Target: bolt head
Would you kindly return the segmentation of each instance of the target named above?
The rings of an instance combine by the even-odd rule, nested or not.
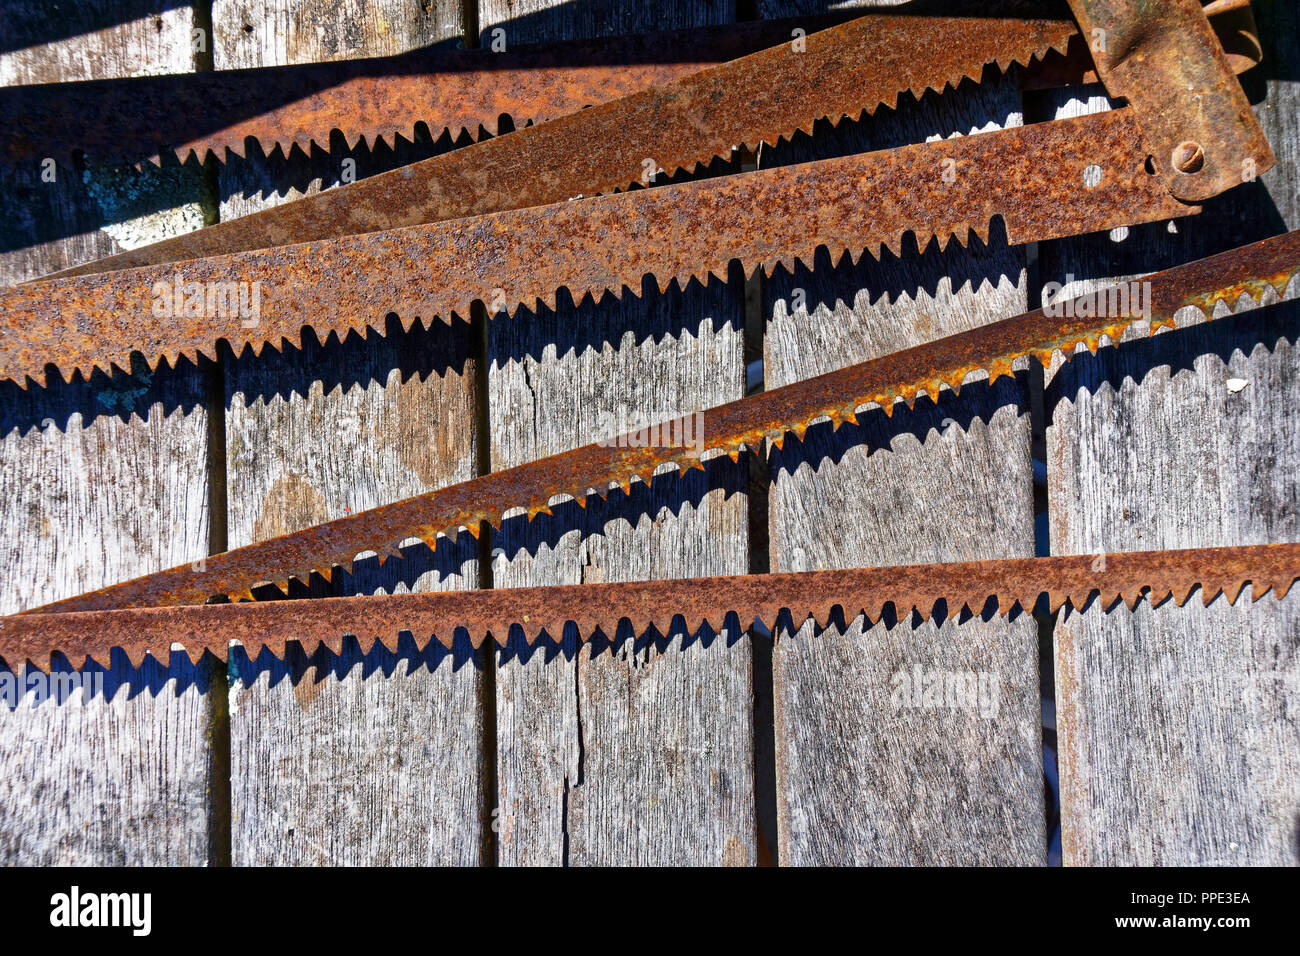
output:
[[[1200,171],[1204,165],[1204,152],[1201,145],[1193,141],[1184,141],[1174,148],[1171,158],[1171,163],[1174,168],[1185,174],[1193,174]]]

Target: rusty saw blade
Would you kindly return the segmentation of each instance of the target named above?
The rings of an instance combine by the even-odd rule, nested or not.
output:
[[[331,131],[340,131],[348,148],[417,138],[417,123],[425,124],[432,138],[499,133],[503,116],[515,127],[540,122],[675,80],[697,71],[863,15],[879,21],[884,49],[879,68],[889,70],[891,54],[911,50],[919,63],[933,55],[923,23],[918,34],[890,35],[890,27],[915,11],[907,7],[888,11],[856,11],[785,20],[757,21],[497,50],[430,48],[388,57],[159,76],[140,76],[0,88],[0,163],[29,163],[49,157],[66,164],[79,154],[96,161],[157,161],[166,153],[178,158],[244,156],[249,140],[266,152],[329,147]],[[1236,73],[1258,64],[1260,51],[1247,0],[1217,0],[1206,11]],[[1095,81],[1088,45],[1076,31],[1064,56],[1030,57],[1018,77],[1027,89]],[[983,29],[980,22],[949,14],[951,35]],[[1034,13],[1035,18],[1068,20],[1068,10],[1062,4]],[[974,79],[979,65],[966,61],[956,64]],[[1032,44],[1036,27],[1024,24],[1025,40]],[[111,122],[86,123],[86,117],[111,117]],[[984,3],[984,18],[1001,14]]]
[[[733,615],[739,629],[759,619],[775,631],[782,623],[794,630],[811,618],[823,627],[833,619],[879,621],[890,606],[898,619],[952,615],[1029,610],[1045,594],[1053,614],[1067,603],[1081,611],[1094,599],[1107,611],[1122,601],[1132,610],[1144,598],[1154,607],[1170,599],[1182,607],[1198,589],[1206,606],[1221,594],[1234,605],[1249,582],[1253,602],[1271,591],[1280,601],[1300,575],[1300,543],[1017,559],[638,582],[514,588],[196,606],[21,615],[0,618],[0,656],[15,669],[27,661],[45,671],[57,651],[78,667],[89,659],[110,667],[111,648],[121,648],[137,668],[150,656],[166,666],[173,651],[184,652],[195,664],[206,651],[224,660],[232,643],[256,659],[262,647],[282,659],[291,641],[311,656],[322,644],[339,654],[344,636],[356,637],[364,654],[379,642],[392,652],[407,633],[422,650],[433,637],[449,648],[461,633],[477,648],[489,634],[503,647],[513,632],[531,643],[544,636],[557,641],[571,634],[584,641],[599,633],[615,640],[625,621],[637,637],[652,629],[668,637],[677,622],[691,635],[706,624],[717,633]]]
[[[385,328],[386,316],[396,314],[404,326],[469,316],[473,301],[491,303],[493,316],[539,305],[554,308],[559,290],[567,287],[575,302],[641,292],[644,276],[653,276],[660,289],[726,277],[732,259],[752,271],[813,264],[816,251],[825,247],[833,261],[888,249],[898,256],[909,232],[920,246],[988,239],[992,222],[1000,218],[1011,243],[1048,239],[1179,217],[1199,210],[1176,201],[1146,169],[1135,123],[1125,110],[693,182],[445,222],[105,274],[40,281],[0,290],[0,375],[24,384],[27,376],[43,384],[49,364],[66,374],[130,367],[131,353],[139,351],[149,364],[215,354],[222,339],[236,352],[298,342],[306,325],[322,339]],[[1085,186],[1086,172],[1101,169],[1100,182]]]
[[[1031,355],[1046,366],[1058,351],[1068,359],[1080,343],[1095,351],[1104,337],[1115,341],[1134,322],[1146,323],[1150,332],[1174,324],[1178,311],[1191,306],[1211,318],[1221,302],[1232,308],[1243,294],[1262,301],[1270,289],[1282,296],[1300,267],[1300,230],[1147,277],[1149,298],[1118,288],[1087,297],[1087,308],[1053,304],[1050,315],[1042,309],[700,412],[698,439],[671,444],[664,436],[684,436],[682,423],[656,425],[648,432],[621,436],[207,558],[200,570],[187,564],[43,606],[36,612],[74,611],[175,604],[199,604],[216,595],[247,601],[254,587],[270,583],[287,592],[291,578],[307,581],[314,570],[329,577],[337,567],[351,570],[355,557],[372,552],[381,560],[400,555],[403,543],[417,538],[431,548],[465,530],[476,536],[484,524],[499,528],[506,514],[523,508],[530,519],[566,495],[584,505],[589,493],[605,496],[612,486],[628,491],[635,480],[651,482],[657,470],[703,468],[704,456],[725,453],[737,458],[745,448],[760,452],[766,441],[780,448],[790,432],[800,439],[813,421],[854,422],[858,410],[876,404],[890,414],[898,400],[912,404],[922,392],[936,398],[943,386],[958,390],[967,377],[983,371],[992,380],[1011,373],[1014,360]],[[647,443],[646,434],[659,435],[658,443]]]
[[[543,204],[620,189],[727,155],[738,145],[774,144],[799,129],[810,133],[816,120],[858,116],[881,105],[893,106],[905,92],[916,96],[980,77],[983,65],[1042,64],[1041,58],[1065,49],[1067,56],[1050,61],[1054,70],[1066,63],[1066,80],[1073,78],[1074,68],[1090,63],[1088,49],[1069,20],[974,17],[887,16],[873,14],[674,81],[498,139],[490,140],[342,187],[60,272],[59,276],[94,273],[308,241]],[[1234,49],[1245,49],[1244,62],[1259,61],[1249,4],[1222,0],[1226,42]],[[1260,173],[1272,163],[1261,156]]]
[[[1067,50],[1076,28],[1069,20],[967,19],[957,32],[950,18],[902,17],[863,17],[777,46],[557,119],[298,200],[60,272],[59,276],[95,273],[370,232],[558,202],[621,189],[731,155],[733,147],[771,145],[800,130],[810,133],[818,120],[858,116],[881,105],[894,106],[903,93],[917,94],[980,77],[985,64],[1027,63],[1051,50]]]
[[[502,116],[517,126],[540,122],[649,88],[789,40],[795,28],[809,33],[843,22],[855,13],[786,20],[760,21],[493,50],[432,48],[391,56],[306,64],[167,75],[128,77],[0,88],[0,162],[32,162],[49,156],[64,164],[80,153],[97,160],[157,160],[166,152],[179,159],[244,156],[249,139],[266,151],[328,147],[332,130],[343,132],[347,147],[416,138],[416,123],[426,123],[432,136],[497,134]]]

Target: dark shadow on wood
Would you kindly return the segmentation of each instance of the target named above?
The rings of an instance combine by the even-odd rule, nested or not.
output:
[[[5,24],[0,36],[0,54],[51,43],[110,28],[133,21],[159,16],[166,11],[190,7],[190,0],[82,0],[76,3],[55,5],[45,0],[5,0],[0,6],[0,23]]]
[[[524,666],[536,660],[539,665],[560,659],[571,663],[579,653],[585,653],[590,660],[605,655],[643,661],[672,652],[683,653],[697,643],[706,648],[710,647],[725,634],[726,647],[734,647],[744,638],[746,628],[733,611],[724,615],[721,629],[716,630],[706,622],[688,623],[681,614],[675,615],[666,635],[653,626],[638,634],[627,619],[619,619],[611,636],[602,630],[587,636],[588,640],[581,643],[576,625],[572,621],[566,624],[563,634],[557,637],[544,632],[529,644],[519,624],[511,624],[505,647],[498,647],[497,667],[516,662]]]
[[[159,412],[166,417],[177,411],[188,414],[203,406],[205,398],[200,383],[214,364],[202,357],[197,365],[182,358],[173,369],[163,361],[152,372],[137,352],[131,373],[116,371],[111,376],[96,370],[87,382],[77,373],[68,383],[52,370],[44,388],[31,383],[25,390],[11,380],[0,380],[0,435],[25,435],[32,431],[52,429],[66,432],[75,416],[80,419],[77,427],[86,428],[102,417],[111,417],[123,422],[144,419]]]
[[[239,693],[236,682],[250,688],[265,674],[269,675],[267,687],[274,687],[286,679],[295,687],[303,680],[319,684],[330,678],[341,681],[353,675],[362,681],[377,676],[389,679],[410,676],[422,670],[431,674],[446,666],[457,672],[466,665],[482,671],[482,651],[474,648],[463,630],[458,630],[450,650],[437,639],[431,639],[421,648],[415,635],[406,631],[397,637],[395,650],[390,650],[378,641],[365,654],[354,636],[344,637],[340,655],[321,645],[308,655],[297,641],[287,645],[284,659],[280,659],[263,646],[251,658],[245,648],[230,648],[231,694]],[[425,641],[428,635],[421,635],[418,641]]]
[[[86,661],[77,666],[61,653],[55,653],[49,675],[29,666],[15,667],[0,662],[0,714],[15,709],[8,693],[14,686],[5,675],[11,675],[23,692],[17,702],[18,707],[33,706],[75,707],[94,700],[112,701],[118,698],[129,701],[146,694],[155,698],[165,693],[178,696],[193,688],[206,695],[218,673],[224,674],[224,665],[210,655],[203,655],[197,664],[191,663],[187,654],[179,651],[162,652],[168,661],[162,664],[152,656],[147,656],[140,667],[133,666],[122,649],[113,648],[107,666],[97,661]],[[32,698],[24,702],[27,691],[34,692]],[[72,693],[79,686],[80,693]]]
[[[895,404],[892,415],[887,415],[882,408],[874,407],[859,411],[856,424],[842,424],[837,430],[828,420],[811,426],[800,442],[789,432],[784,448],[772,450],[768,458],[772,476],[793,475],[802,465],[817,469],[826,461],[837,465],[849,451],[864,447],[868,455],[891,451],[895,441],[908,435],[922,444],[947,433],[951,427],[967,432],[977,420],[987,423],[998,409],[1006,405],[1021,408],[1025,405],[1026,373],[1021,372],[1012,377],[1002,377],[991,385],[986,381],[969,382],[957,396],[950,390],[942,391],[937,402],[926,396],[919,396],[912,408],[901,402]]]
[[[1257,348],[1274,349],[1281,342],[1288,342],[1293,346],[1300,341],[1300,300],[1291,300],[1209,322],[1162,332],[1152,337],[1102,348],[1095,354],[1085,352],[1075,355],[1056,375],[1045,391],[1045,402],[1049,423],[1059,402],[1072,400],[1081,391],[1093,393],[1104,387],[1117,392],[1128,382],[1140,385],[1153,373],[1166,371],[1169,376],[1193,372],[1197,361],[1211,355],[1225,366],[1237,352],[1247,356]]]

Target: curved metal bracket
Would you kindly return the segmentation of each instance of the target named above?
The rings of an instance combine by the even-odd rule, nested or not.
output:
[[[1070,0],[1071,7],[1092,52],[1099,76],[1111,96],[1125,98],[1135,112],[1154,169],[1174,196],[1186,202],[1200,202],[1254,178],[1275,164],[1274,155],[1200,2],[1191,0]]]

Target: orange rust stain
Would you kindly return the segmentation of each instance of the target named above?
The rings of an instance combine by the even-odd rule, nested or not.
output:
[[[290,473],[276,480],[264,500],[260,511],[254,523],[253,540],[265,540],[328,521],[332,517],[328,512],[324,497],[310,482],[295,473]]]
[[[311,705],[319,695],[322,688],[324,675],[318,673],[318,665],[312,665],[293,686],[293,693],[301,709],[304,713],[308,712]]]
[[[472,377],[448,372],[442,379],[432,374],[425,377],[413,376],[401,383],[390,382],[388,389],[396,419],[375,427],[384,429],[383,443],[395,449],[401,460],[419,479],[423,486],[430,489],[442,486],[455,479],[460,465],[473,459],[473,428],[461,427],[473,417]]]
[[[724,847],[722,862],[724,866],[733,867],[743,867],[749,865],[748,855],[741,841],[736,835],[732,834],[728,838]]]
[[[1262,299],[1268,287],[1273,288],[1282,296],[1296,272],[1288,270],[1261,278],[1251,278],[1209,293],[1189,297],[1184,301],[1184,305],[1193,305],[1211,317],[1214,307],[1220,302],[1225,302],[1231,307],[1235,307],[1238,300],[1243,294],[1248,294],[1257,300]]]

